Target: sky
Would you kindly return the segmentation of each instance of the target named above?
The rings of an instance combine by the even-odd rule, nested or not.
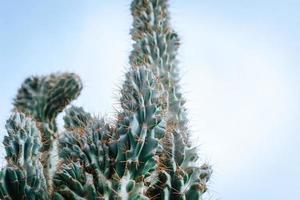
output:
[[[299,154],[300,146],[300,55],[300,0],[259,0],[247,1],[241,0],[215,1],[201,0],[170,0],[173,27],[177,30],[181,38],[181,46],[178,57],[180,62],[179,67],[182,74],[182,90],[187,100],[191,128],[195,145],[199,145],[202,160],[211,164],[214,170],[205,199],[240,200],[271,200],[297,199],[300,195],[300,158]],[[4,126],[12,108],[11,103],[24,79],[31,75],[40,75],[55,72],[74,72],[81,76],[84,86],[82,94],[73,104],[84,107],[89,112],[109,118],[113,116],[118,100],[119,90],[124,74],[129,67],[128,60],[132,44],[129,33],[132,20],[129,12],[130,0],[124,0],[71,0],[48,0],[40,1],[0,0],[0,140],[6,133]],[[3,145],[0,149],[2,161],[4,157]]]

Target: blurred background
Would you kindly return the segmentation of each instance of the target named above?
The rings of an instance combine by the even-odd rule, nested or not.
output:
[[[182,74],[182,89],[187,99],[187,106],[195,144],[200,145],[201,157],[213,166],[214,172],[206,198],[211,199],[238,200],[271,200],[297,199],[300,195],[300,132],[300,37],[300,0],[254,0],[250,1],[222,0],[170,0],[173,26],[181,37],[182,45],[179,53],[180,67]],[[90,0],[86,1],[76,0],[46,0],[42,1],[32,0],[23,1],[11,0],[0,0],[0,140],[6,133],[4,126],[12,108],[12,101],[23,80],[30,75],[38,75],[64,71],[75,72],[81,76],[84,84],[84,89],[80,97],[73,103],[95,114],[112,118],[118,101],[118,92],[124,73],[129,66],[128,61],[132,43],[129,34],[132,19],[129,12],[130,0]],[[0,148],[1,163],[4,157],[3,144]]]

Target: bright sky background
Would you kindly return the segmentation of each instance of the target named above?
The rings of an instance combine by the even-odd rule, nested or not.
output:
[[[182,41],[179,58],[181,62],[183,90],[188,100],[187,105],[194,137],[200,146],[204,161],[208,161],[213,165],[214,173],[209,185],[210,189],[206,199],[243,200],[275,200],[298,199],[300,195],[300,82],[300,11],[300,0],[254,0],[250,1],[234,0],[217,0],[213,1],[203,0],[171,0],[172,24],[180,34]],[[131,48],[129,29],[131,25],[131,17],[129,11],[130,0],[88,0],[84,1],[76,0],[25,0],[0,0],[0,118],[1,140],[5,133],[4,124],[12,108],[11,103],[21,83],[27,76],[60,71],[75,72],[81,76],[84,83],[84,89],[81,96],[74,104],[82,106],[90,112],[111,117],[118,98],[118,88],[128,64],[128,58]],[[3,159],[3,146],[0,152]]]

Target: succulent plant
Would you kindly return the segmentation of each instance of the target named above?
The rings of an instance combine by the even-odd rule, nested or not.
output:
[[[212,172],[211,167],[207,164],[200,164],[198,152],[190,140],[190,134],[185,101],[181,92],[178,64],[176,57],[180,42],[177,34],[170,25],[168,6],[168,0],[133,0],[131,7],[133,19],[133,26],[131,30],[131,35],[134,42],[130,58],[130,66],[120,91],[120,108],[117,113],[114,121],[110,122],[106,119],[93,116],[80,107],[72,106],[66,109],[64,119],[64,131],[58,131],[56,123],[56,116],[73,100],[79,96],[82,88],[82,84],[79,77],[72,73],[52,74],[48,76],[34,76],[26,79],[19,90],[14,102],[14,110],[6,125],[8,136],[4,137],[7,165],[0,171],[0,199],[15,200],[31,199],[80,200],[86,199],[91,200],[107,199],[114,200],[173,199],[188,200],[200,199],[207,190],[207,184]],[[56,148],[59,156],[57,163],[51,156]],[[52,147],[57,144],[57,148]]]
[[[7,165],[0,173],[0,198],[9,200],[12,199],[49,199],[45,177],[43,173],[43,168],[39,159],[40,151],[42,145],[40,136],[40,132],[36,126],[36,122],[32,119],[27,117],[22,113],[13,113],[6,123],[6,127],[8,134],[4,139],[4,144],[7,156],[6,157]]]
[[[48,76],[33,76],[26,79],[19,90],[17,96],[14,101],[14,110],[21,112],[35,119],[41,134],[41,139],[42,143],[41,150],[41,161],[44,168],[44,174],[46,178],[48,186],[51,186],[50,181],[51,180],[50,173],[52,166],[53,168],[51,154],[53,146],[53,141],[57,134],[56,117],[71,101],[78,97],[82,88],[82,84],[80,78],[75,74],[69,73],[58,74],[52,74]]]

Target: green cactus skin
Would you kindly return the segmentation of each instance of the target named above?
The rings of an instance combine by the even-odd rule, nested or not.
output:
[[[159,86],[151,70],[143,67],[133,68],[126,74],[125,82],[121,91],[121,103],[122,111],[119,113],[116,125],[117,153],[114,180],[116,182],[122,182],[125,178],[130,180],[127,185],[120,185],[114,190],[120,190],[127,191],[121,187],[131,188],[127,195],[129,199],[144,199],[145,187],[143,181],[146,178],[157,168],[157,161],[156,152],[159,145],[159,140],[164,136],[164,121],[162,120],[163,112],[164,97],[160,91]],[[129,187],[128,184],[133,185]]]
[[[179,79],[179,70],[177,66],[178,61],[177,61],[176,57],[180,42],[177,33],[170,27],[168,5],[168,0],[133,0],[131,7],[131,10],[133,18],[133,27],[131,30],[131,35],[134,42],[133,49],[130,56],[130,63],[134,66],[146,66],[152,69],[160,82],[161,82],[168,97],[168,105],[167,109],[168,113],[167,117],[167,121],[171,122],[173,127],[175,125],[179,129],[185,144],[190,145],[188,138],[188,122],[184,105],[185,101],[180,92]]]
[[[158,179],[157,184],[151,186],[147,194],[152,198],[161,199],[161,195],[156,194],[166,194],[166,199],[184,199],[190,197],[193,192],[189,192],[189,189],[201,188],[198,199],[206,189],[206,182],[199,177],[195,178],[196,171],[201,171],[200,168],[195,166],[192,171],[189,165],[183,166],[188,162],[196,163],[198,158],[196,151],[191,145],[189,138],[188,123],[186,109],[184,106],[185,101],[180,91],[179,80],[179,71],[177,65],[178,62],[176,58],[177,52],[180,42],[177,33],[171,27],[169,21],[168,0],[133,0],[131,7],[133,19],[133,27],[131,31],[132,38],[134,41],[133,50],[130,57],[130,64],[137,67],[146,66],[151,69],[157,77],[158,80],[163,86],[164,91],[168,98],[166,109],[166,132],[165,137],[160,141],[163,148],[158,154],[160,158],[158,171],[156,176],[162,178],[162,180]],[[205,171],[207,181],[211,173],[210,167]],[[165,182],[164,187],[161,187],[161,182]],[[193,156],[193,160],[187,160]],[[170,180],[165,180],[167,178]]]
[[[91,116],[90,114],[85,112],[82,108],[74,107],[74,106],[66,110],[66,115],[64,118],[66,130],[59,139],[59,154],[62,163],[72,164],[74,162],[80,162],[84,174],[89,174],[97,192],[97,196],[103,198],[110,195],[112,191],[110,181],[108,180],[111,176],[111,162],[108,142],[111,136],[112,129],[110,127],[104,120],[100,120]],[[56,185],[54,180],[56,193],[60,193],[60,185]],[[58,173],[59,174],[66,169],[62,166]]]
[[[64,121],[64,128],[69,131],[75,131],[86,127],[93,122],[94,118],[92,117],[90,113],[85,112],[83,108],[79,107],[71,106],[70,108],[66,109],[65,113],[66,113],[63,119]]]
[[[42,164],[44,168],[44,173],[48,183],[51,178],[49,172],[53,166],[52,167],[51,151],[53,147],[53,142],[57,129],[55,120],[58,114],[73,100],[79,96],[82,88],[82,84],[80,78],[76,75],[72,73],[58,73],[45,76],[33,76],[25,80],[18,92],[17,96],[14,101],[15,110],[22,112],[33,117],[37,121],[37,125],[41,132],[42,140],[42,149],[41,147],[42,155]]]
[[[52,74],[48,76],[34,76],[25,80],[14,102],[16,112],[8,119],[6,127],[8,134],[4,139],[6,153],[7,166],[0,171],[0,199],[11,200],[46,200],[50,199],[59,200],[157,200],[194,200],[202,198],[207,189],[207,184],[212,173],[211,167],[207,164],[199,164],[198,149],[192,146],[190,139],[185,101],[181,92],[178,64],[176,57],[180,42],[177,33],[171,28],[168,7],[168,0],[133,0],[131,7],[133,22],[131,34],[134,43],[130,58],[130,66],[120,92],[120,108],[117,113],[115,120],[111,123],[93,116],[79,107],[72,106],[67,109],[64,117],[65,129],[62,133],[58,134],[55,118],[69,103],[79,95],[82,88],[82,84],[78,76],[72,73]],[[52,162],[51,156],[54,142],[57,137],[59,161],[55,166]],[[50,173],[52,167],[56,167],[53,177]]]
[[[163,84],[164,88],[168,95],[168,119],[174,123],[182,130],[180,130],[186,143],[188,139],[186,110],[183,105],[185,102],[180,92],[179,81],[179,70],[177,66],[178,62],[176,58],[177,52],[180,42],[177,33],[170,27],[168,5],[168,0],[133,0],[131,7],[131,10],[133,18],[133,27],[131,30],[131,35],[134,42],[133,49],[130,56],[130,63],[134,66],[146,66],[152,69],[159,81]]]
[[[43,174],[43,169],[39,159],[41,143],[40,138],[40,133],[34,121],[21,113],[14,113],[9,119],[6,124],[6,128],[9,135],[4,137],[4,144],[7,156],[6,155],[7,165],[0,173],[0,199],[14,200],[31,199],[48,199],[48,196],[45,178]]]
[[[53,196],[53,200],[65,200],[69,199],[76,200],[98,200],[96,190],[94,186],[85,172],[82,166],[78,163],[72,163],[72,162],[67,165],[62,165],[58,172],[54,176],[53,180],[55,187],[55,192]]]
[[[80,161],[85,172],[92,175],[97,194],[100,198],[119,199],[148,199],[145,195],[145,186],[143,180],[151,174],[157,167],[157,161],[158,157],[155,156],[159,143],[159,139],[163,137],[165,131],[162,116],[161,107],[164,102],[162,94],[158,88],[159,87],[151,70],[142,67],[138,68],[132,68],[126,75],[125,82],[121,91],[121,105],[122,109],[119,114],[115,129],[111,129],[101,120],[94,119],[82,109],[73,107],[67,110],[67,115],[65,118],[67,132],[66,130],[59,142],[60,156],[66,163]]]

